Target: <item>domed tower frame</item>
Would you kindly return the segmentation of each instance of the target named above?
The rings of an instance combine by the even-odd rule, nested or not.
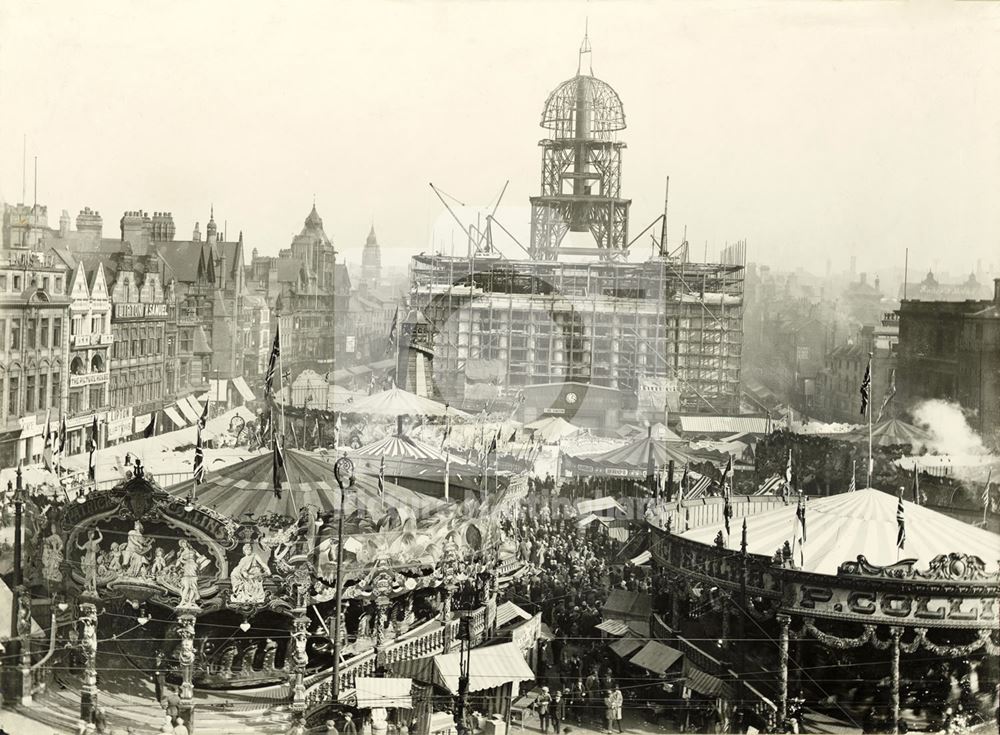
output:
[[[536,260],[557,260],[560,254],[596,254],[593,248],[560,246],[567,232],[591,232],[596,243],[596,253],[605,261],[623,256],[627,243],[630,200],[621,197],[622,150],[627,146],[616,139],[616,132],[625,128],[625,118],[621,100],[610,85],[590,75],[578,74],[555,88],[546,101],[540,125],[553,132],[553,137],[542,140],[541,194],[530,198],[532,209],[531,232],[531,255]]]

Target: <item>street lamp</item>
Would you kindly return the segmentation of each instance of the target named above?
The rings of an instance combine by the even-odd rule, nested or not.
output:
[[[343,559],[343,536],[345,509],[345,491],[347,487],[353,486],[355,482],[354,464],[348,457],[342,457],[334,464],[334,476],[340,489],[340,512],[338,517],[336,575],[335,611],[333,653],[334,660],[331,692],[334,703],[339,703],[340,683],[339,678],[342,617],[341,612],[343,585],[342,571]]]

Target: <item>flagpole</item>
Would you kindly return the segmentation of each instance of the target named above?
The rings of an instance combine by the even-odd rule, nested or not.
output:
[[[872,442],[872,412],[871,397],[875,395],[873,381],[873,353],[869,352],[869,398],[867,410],[868,416],[868,460],[867,487],[872,488],[873,457]]]

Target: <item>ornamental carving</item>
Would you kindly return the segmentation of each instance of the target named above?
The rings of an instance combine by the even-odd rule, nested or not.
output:
[[[975,555],[954,552],[933,557],[926,571],[915,570],[917,559],[909,559],[885,566],[872,565],[863,555],[858,555],[857,560],[842,563],[838,568],[837,575],[845,575],[884,578],[944,581],[994,581],[1000,577],[1000,573],[988,574],[984,560]]]

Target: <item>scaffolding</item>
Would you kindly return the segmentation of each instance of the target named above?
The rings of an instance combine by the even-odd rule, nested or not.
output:
[[[460,395],[465,367],[470,361],[500,360],[505,367],[505,387],[575,381],[610,387],[635,396],[643,379],[677,383],[683,413],[738,413],[742,343],[743,269],[742,264],[702,264],[661,257],[642,263],[606,262],[580,263],[423,255],[412,258],[410,301],[428,321],[433,358],[433,374],[440,391],[452,396]]]

